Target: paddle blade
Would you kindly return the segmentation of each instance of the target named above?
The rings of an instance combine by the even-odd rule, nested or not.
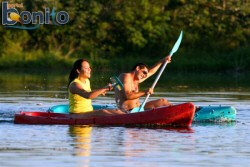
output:
[[[182,40],[183,33],[181,30],[181,32],[178,39],[175,44],[170,53],[170,56],[172,56],[178,49]]]
[[[120,92],[124,87],[121,81],[115,76],[111,77],[110,79],[112,83],[113,87],[116,87]]]
[[[144,111],[144,107],[137,107],[132,110],[129,112],[132,113],[140,112]]]

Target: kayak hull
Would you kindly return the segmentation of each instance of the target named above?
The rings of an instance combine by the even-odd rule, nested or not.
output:
[[[231,106],[202,106],[196,111],[194,119],[195,122],[231,122],[236,120],[236,116],[237,112],[235,108]]]
[[[14,123],[19,124],[46,124],[50,125],[54,124],[73,125],[110,125],[114,126],[119,125],[117,126],[124,125],[163,125],[183,127],[187,127],[191,126],[195,113],[195,107],[193,103],[182,103],[184,104],[175,105],[168,107],[163,107],[136,113],[132,113],[119,115],[106,116],[102,116],[90,118],[71,118],[70,114],[49,112],[23,112],[15,114]]]
[[[235,108],[231,106],[224,106],[218,105],[212,106],[208,105],[210,106],[200,106],[196,108],[195,116],[193,121],[196,122],[231,122],[236,121],[236,116],[237,112]],[[67,104],[61,104],[63,105],[58,105],[51,107],[48,111],[56,113],[69,113],[69,105]],[[105,109],[116,109],[118,108],[114,105],[110,104],[94,104],[93,106],[94,110]]]

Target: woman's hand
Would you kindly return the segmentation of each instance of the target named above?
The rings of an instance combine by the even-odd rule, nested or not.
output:
[[[113,85],[110,83],[102,89],[104,89],[104,93],[103,91],[102,95],[105,96],[107,92],[113,90]]]
[[[113,90],[113,86],[110,82],[107,86],[108,91],[109,91]]]

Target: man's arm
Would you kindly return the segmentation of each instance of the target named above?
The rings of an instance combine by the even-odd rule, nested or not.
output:
[[[148,90],[146,91],[140,91],[136,92],[135,90],[132,90],[132,84],[134,87],[133,79],[132,79],[130,74],[123,74],[120,78],[124,85],[124,89],[123,89],[125,96],[126,99],[129,100],[137,99],[147,94]]]
[[[162,64],[164,64],[167,60],[169,64],[171,61],[171,57],[169,56],[167,56],[165,57],[158,62],[150,68],[148,73],[147,76],[148,77],[143,78],[145,79],[140,80],[140,83],[144,81],[148,78],[156,73]]]

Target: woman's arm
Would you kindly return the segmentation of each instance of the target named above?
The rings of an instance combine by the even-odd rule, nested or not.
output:
[[[102,94],[106,94],[106,92],[111,90],[112,87],[109,85],[99,89],[94,90],[90,92],[85,91],[87,90],[82,89],[82,86],[78,83],[74,82],[76,83],[72,83],[69,87],[70,92],[74,94],[77,94],[87,99],[93,99],[97,97]]]

